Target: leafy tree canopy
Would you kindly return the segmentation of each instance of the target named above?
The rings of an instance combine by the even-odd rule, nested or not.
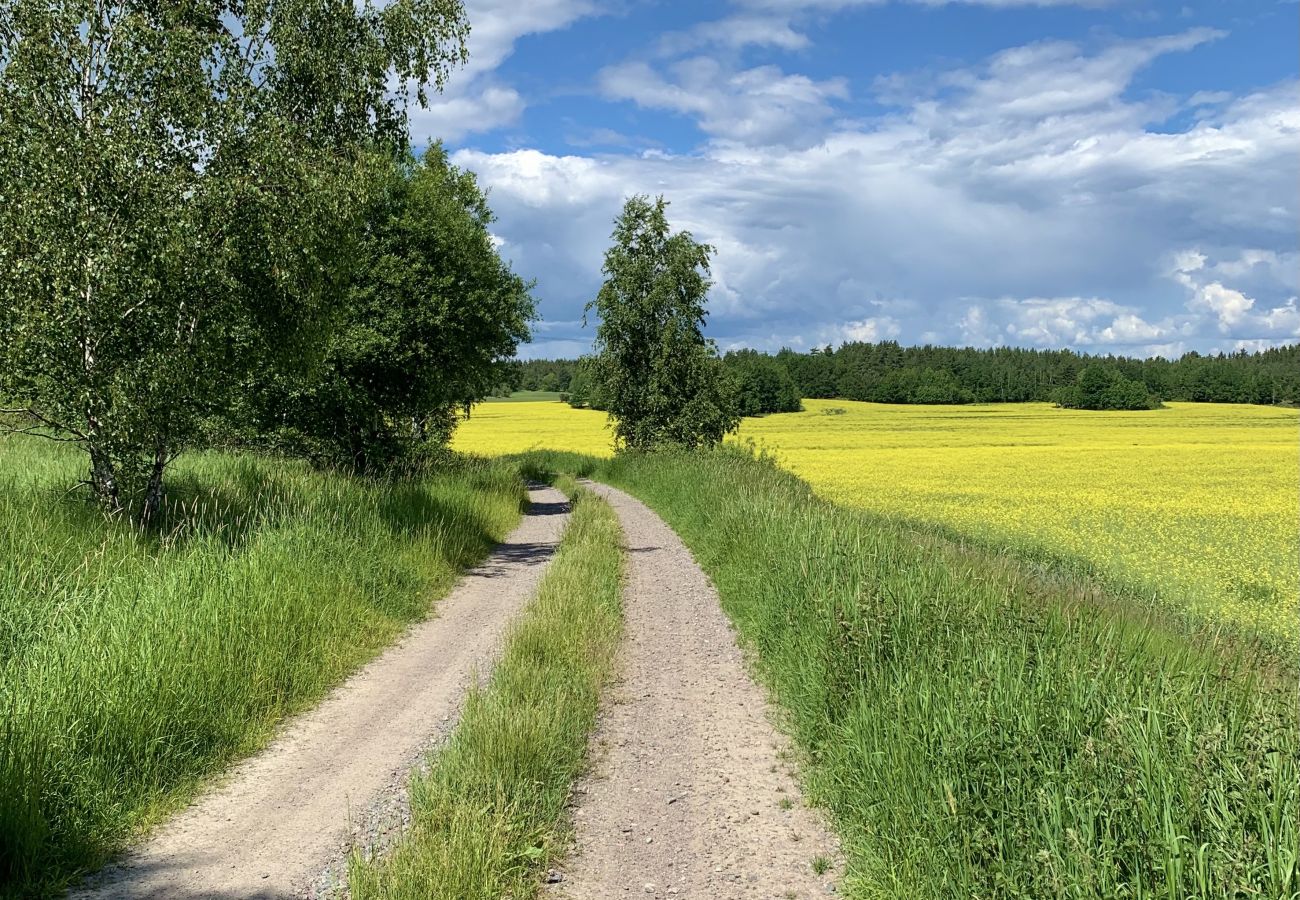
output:
[[[1137,410],[1157,408],[1160,404],[1141,383],[1125,377],[1118,372],[1094,363],[1084,368],[1079,374],[1075,384],[1062,390],[1057,397],[1058,405],[1067,408],[1094,410]]]
[[[149,518],[160,500],[163,470],[194,439],[202,417],[225,405],[244,374],[278,355],[301,355],[321,317],[341,249],[347,247],[367,153],[390,153],[406,144],[406,101],[442,84],[450,69],[464,60],[467,26],[460,0],[203,0],[8,0],[0,6],[0,392],[32,428],[83,444],[91,460],[89,483],[106,506]]]
[[[362,237],[334,326],[325,340],[322,365],[307,372],[294,368],[260,381],[260,431],[278,430],[285,445],[319,462],[364,471],[389,468],[445,444],[461,411],[489,394],[509,375],[507,363],[528,335],[535,314],[529,286],[500,259],[488,227],[494,219],[474,176],[451,165],[441,144],[433,146],[421,160],[387,166],[367,205]]]
[[[604,258],[605,282],[588,308],[599,316],[593,366],[614,424],[616,442],[625,449],[643,450],[668,445],[692,448],[716,444],[739,423],[733,392],[714,345],[703,336],[711,247],[696,241],[688,231],[671,232],[664,198],[630,197],[615,224],[613,243]]]
[[[739,413],[743,416],[756,416],[770,413],[795,412],[802,409],[801,397],[787,368],[772,356],[747,349],[727,353],[724,362],[735,386]]]
[[[789,373],[799,397],[863,400],[894,403],[985,403],[1059,400],[1061,389],[1072,387],[1085,367],[1096,365],[1136,383],[1150,396],[1177,401],[1299,405],[1300,401],[1300,344],[1257,351],[1209,355],[1190,352],[1177,359],[1086,355],[1067,350],[1043,350],[1001,347],[983,349],[933,346],[902,347],[891,341],[878,343],[848,342],[837,349],[829,346],[801,353],[787,348],[772,356],[754,351],[729,352],[727,362],[744,355],[773,360]],[[530,373],[554,370],[561,377],[576,377],[577,360],[531,360],[523,364],[525,388],[532,388]],[[743,395],[749,374],[748,367],[732,368]]]
[[[604,387],[599,380],[597,360],[589,356],[576,361],[570,382],[570,387],[563,398],[573,407],[607,411],[609,404]]]

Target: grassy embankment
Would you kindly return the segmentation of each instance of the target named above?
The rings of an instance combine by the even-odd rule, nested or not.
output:
[[[976,407],[915,407],[809,400],[806,412],[746,420],[740,434],[777,454],[782,466],[809,482],[822,497],[901,520],[943,526],[967,541],[974,537],[1053,567],[1070,567],[1103,579],[1138,602],[1157,604],[1186,617],[1191,628],[1255,634],[1294,654],[1300,651],[1300,572],[1296,496],[1300,486],[1295,443],[1300,420],[1294,410],[1242,405],[1176,403],[1158,411],[1106,412],[1055,409],[1046,404],[1006,404]]]
[[[818,499],[800,479],[730,450],[711,455],[635,457],[604,461],[563,454],[536,455],[531,462],[562,471],[592,472],[648,501],[680,533],[713,580],[806,756],[804,772],[811,798],[834,811],[851,865],[848,893],[856,897],[1294,897],[1300,895],[1300,737],[1294,672],[1279,660],[1235,659],[1230,647],[1198,644],[1160,618],[1159,611],[1124,603],[1070,572],[1050,575],[1020,557],[895,524]]]
[[[359,665],[390,643],[517,521],[524,495],[516,472],[510,465],[477,463],[419,480],[381,484],[315,472],[295,463],[204,453],[182,461],[177,470],[165,523],[157,534],[142,534],[123,522],[111,522],[66,489],[81,476],[82,458],[68,448],[32,439],[0,438],[0,895],[37,896],[50,893],[80,870],[95,866],[132,834],[189,797],[205,777],[265,742],[278,719],[309,706]]]
[[[349,876],[353,900],[521,898],[534,896],[547,861],[563,844],[565,804],[571,783],[581,769],[602,686],[610,674],[621,629],[621,532],[611,508],[594,495],[580,492],[563,543],[523,620],[512,632],[503,657],[489,682],[472,693],[447,747],[432,758],[429,770],[412,782],[412,826],[391,851],[377,860],[353,859]]]

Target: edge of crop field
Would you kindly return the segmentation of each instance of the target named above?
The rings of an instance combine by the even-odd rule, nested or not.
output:
[[[859,897],[916,896],[1300,896],[1300,740],[1293,680],[1258,672],[1233,643],[1201,645],[1144,608],[1133,612],[1121,597],[1071,597],[1069,579],[1052,580],[1020,558],[901,527],[819,497],[798,477],[731,449],[714,454],[653,454],[603,461],[575,454],[534,454],[521,458],[521,469],[567,471],[615,483],[649,503],[679,533],[712,580],[800,749],[808,797],[833,811],[849,857],[848,892]]]
[[[880,527],[915,536],[918,540],[935,542],[962,551],[973,551],[1004,559],[1023,568],[1046,586],[1070,592],[1084,602],[1124,606],[1124,616],[1145,621],[1208,649],[1251,658],[1261,666],[1294,674],[1300,673],[1300,628],[1290,635],[1252,629],[1232,621],[1214,619],[1189,592],[1169,592],[1145,577],[1112,572],[1083,556],[1062,552],[1028,538],[1005,536],[980,537],[950,525],[848,505],[822,496],[809,486],[818,500],[847,509],[875,522]]]
[[[1154,626],[1207,650],[1249,660],[1261,670],[1273,672],[1285,679],[1300,676],[1300,626],[1289,636],[1270,631],[1257,631],[1226,621],[1217,621],[1187,606],[1181,593],[1171,593],[1142,577],[1119,574],[1081,556],[1059,551],[1026,537],[1002,536],[981,537],[947,524],[901,515],[893,515],[827,498],[800,475],[780,465],[775,456],[750,445],[730,444],[721,446],[718,452],[751,456],[758,463],[774,465],[779,471],[802,484],[817,501],[859,516],[878,527],[952,550],[992,555],[1018,566],[1048,589],[1067,591],[1081,602],[1119,609],[1126,618]],[[582,477],[599,477],[615,459],[568,451],[532,450],[506,457],[517,461],[529,477],[544,479],[555,472],[575,473]]]

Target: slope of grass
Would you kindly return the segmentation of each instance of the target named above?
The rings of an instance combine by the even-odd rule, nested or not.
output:
[[[610,674],[621,628],[621,533],[612,509],[592,494],[580,493],[561,547],[522,622],[512,632],[503,657],[489,683],[471,693],[460,722],[446,748],[432,759],[429,771],[412,782],[412,826],[390,853],[373,861],[355,857],[349,870],[353,900],[520,898],[535,896],[539,873],[562,842],[564,805],[572,782],[581,769],[602,686]]]
[[[962,535],[1010,546],[1017,555],[1038,554],[1054,562],[1074,561],[1119,584],[1141,589],[1144,596],[1209,627],[1258,634],[1293,655],[1300,651],[1300,523],[1295,502],[1300,485],[1296,448],[1300,417],[1295,410],[1244,405],[1176,403],[1161,411],[1111,412],[1056,409],[1046,404],[920,407],[809,400],[806,412],[746,421],[740,434],[775,453],[783,465],[828,499],[903,520],[942,526]],[[844,414],[826,415],[834,403]]]
[[[475,463],[422,479],[380,484],[315,472],[296,463],[214,454],[196,455],[178,468],[164,525],[156,535],[105,518],[66,489],[81,475],[82,458],[71,450],[30,439],[0,439],[0,895],[35,896],[52,893],[77,872],[99,864],[130,835],[191,795],[203,778],[263,743],[281,717],[306,707],[392,640],[516,523],[524,495],[516,472],[510,465]]]
[[[806,755],[805,774],[812,797],[834,811],[851,865],[848,892],[855,897],[1300,897],[1300,737],[1294,672],[1276,659],[1236,659],[1225,645],[1198,645],[1147,609],[1127,604],[1066,573],[1046,578],[1040,568],[1015,556],[896,525],[819,499],[797,478],[735,450],[711,454],[626,457],[608,462],[564,454],[534,455],[526,465],[591,473],[631,491],[652,505],[681,534],[715,584]]]

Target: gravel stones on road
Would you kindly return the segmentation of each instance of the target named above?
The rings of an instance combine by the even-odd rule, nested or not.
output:
[[[413,627],[404,638],[337,689],[315,709],[289,723],[267,749],[238,765],[222,783],[163,826],[143,845],[85,883],[74,896],[88,900],[154,900],[296,898],[315,893],[325,871],[337,874],[349,847],[379,838],[405,821],[405,783],[430,743],[450,732],[475,673],[487,673],[494,664],[510,622],[535,594],[538,583],[562,536],[570,508],[563,494],[551,488],[534,488],[530,509],[518,528],[482,564],[469,572],[449,595],[437,604],[435,617]]]
[[[674,532],[645,505],[617,489],[594,484],[589,487],[610,502],[618,514],[630,549],[629,581],[625,591],[625,637],[619,682],[612,688],[592,743],[592,772],[575,788],[574,815],[577,848],[548,890],[556,899],[590,900],[629,895],[666,898],[782,898],[824,896],[834,891],[834,870],[818,875],[813,868],[815,858],[838,865],[838,844],[819,813],[804,806],[788,762],[787,741],[770,722],[765,693],[748,675],[744,659],[712,584]]]

